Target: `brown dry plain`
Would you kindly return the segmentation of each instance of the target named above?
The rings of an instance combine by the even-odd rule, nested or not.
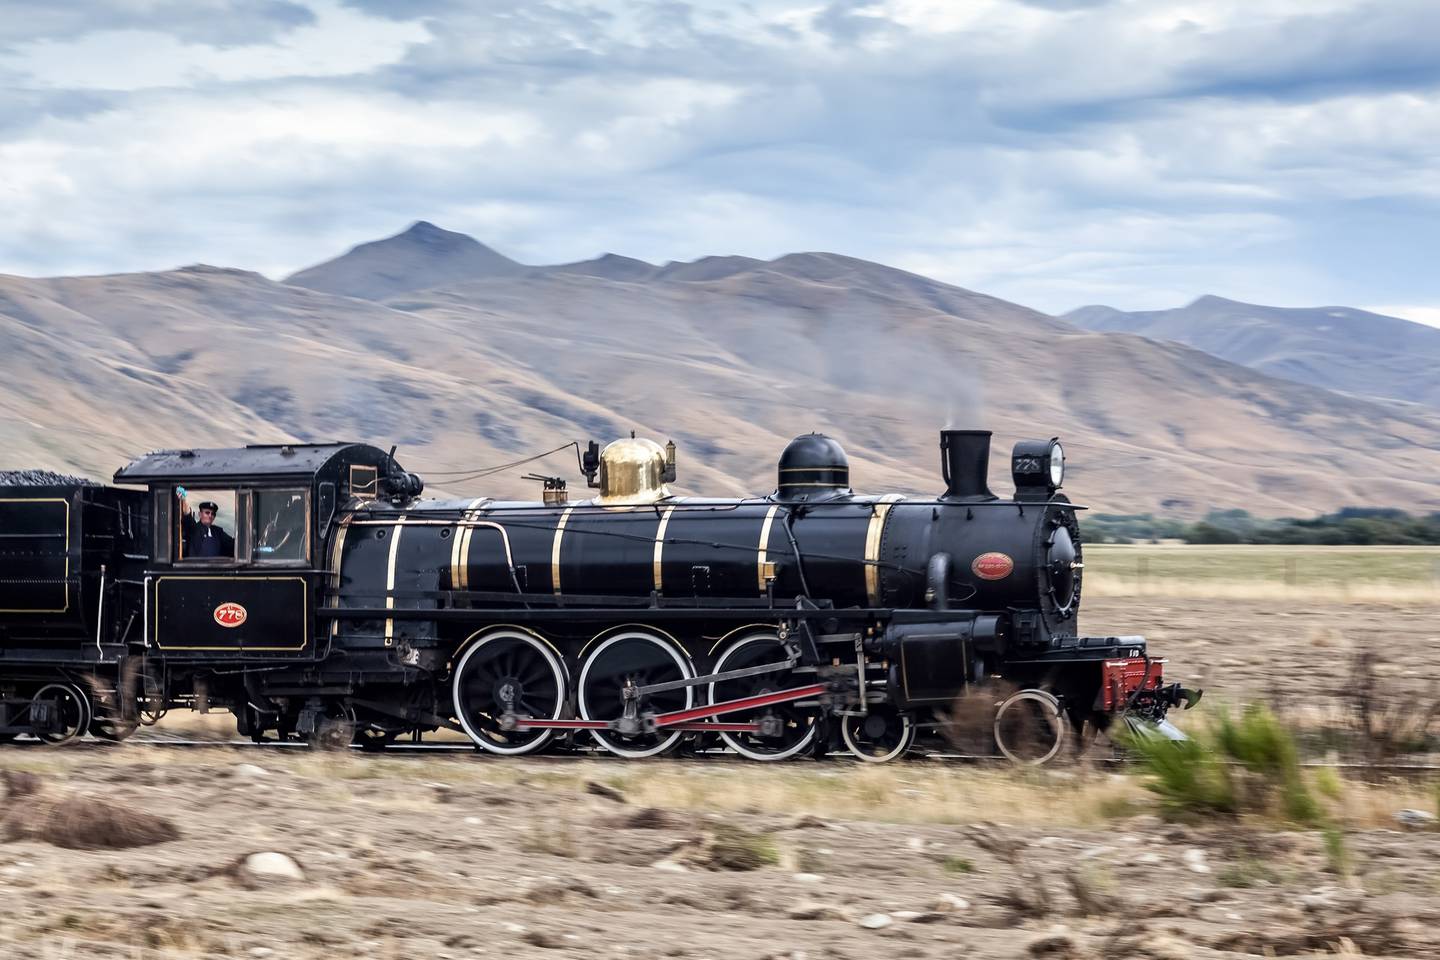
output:
[[[24,838],[0,843],[0,956],[44,958],[596,957],[789,958],[1440,956],[1439,831],[1402,828],[1393,815],[1403,809],[1436,810],[1436,782],[1349,773],[1322,800],[1332,833],[1257,820],[1168,823],[1135,775],[1087,763],[1036,773],[926,759],[877,768],[839,760],[762,767],[714,759],[636,763],[593,759],[499,760],[462,754],[323,755],[299,749],[175,748],[132,741],[119,746],[11,747],[0,753],[0,767],[39,774],[42,800],[6,799],[0,840],[38,829],[20,810],[67,794],[95,797],[179,825],[179,839],[126,850],[76,850]],[[1343,690],[1354,650],[1374,651],[1383,687],[1425,702],[1431,679],[1440,675],[1440,612],[1424,576],[1386,601],[1337,599],[1333,589],[1308,587],[1303,572],[1271,585],[1157,577],[1143,583],[1120,576],[1140,554],[1095,552],[1087,631],[1147,632],[1170,659],[1171,677],[1204,680],[1211,703],[1278,695],[1296,717],[1343,719]],[[248,855],[269,850],[295,858],[304,879],[259,879],[239,866]],[[1410,559],[1428,565],[1437,554],[1420,551]]]

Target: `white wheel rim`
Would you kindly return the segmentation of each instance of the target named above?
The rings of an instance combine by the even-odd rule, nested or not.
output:
[[[535,739],[519,745],[511,746],[493,741],[485,731],[478,730],[470,724],[462,699],[462,685],[460,681],[472,656],[489,642],[504,639],[519,640],[540,653],[551,669],[557,684],[558,697],[551,719],[559,719],[567,696],[567,679],[563,665],[546,644],[527,634],[515,631],[501,631],[485,636],[469,647],[453,673],[453,706],[462,728],[475,744],[483,750],[501,755],[521,755],[538,749],[551,739],[553,731],[545,730]]]
[[[31,700],[43,699],[46,692],[52,690],[60,691],[74,698],[78,706],[79,714],[79,722],[74,732],[58,739],[44,741],[56,745],[64,743],[82,736],[87,732],[93,717],[88,698],[80,688],[73,684],[65,683],[51,683],[41,687]]]
[[[631,631],[612,636],[600,644],[586,659],[581,671],[578,687],[578,707],[581,718],[588,720],[616,718],[596,718],[591,715],[586,698],[587,681],[592,667],[602,653],[616,643],[629,639],[640,639],[656,645],[666,652],[677,665],[685,679],[692,679],[695,675],[687,657],[683,656],[665,639],[649,633],[638,631]],[[614,731],[591,730],[591,734],[598,744],[616,755],[633,759],[641,759],[657,755],[671,748],[682,736],[682,731],[675,731],[655,745],[643,748],[627,747]],[[684,687],[686,701],[684,709],[688,709],[694,705],[694,687]]]
[[[887,754],[878,755],[867,752],[861,745],[857,744],[851,730],[850,717],[842,718],[841,728],[842,738],[847,748],[854,756],[863,761],[877,763],[889,762],[901,756],[908,751],[913,742],[915,731],[912,722],[908,716],[900,713],[899,718],[902,725],[902,734],[899,744]]]
[[[818,725],[812,721],[805,736],[793,746],[777,752],[763,753],[755,751],[748,747],[742,738],[730,732],[720,732],[719,735],[724,743],[739,754],[749,759],[765,762],[788,759],[812,745],[817,733]],[[727,660],[735,653],[749,643],[771,643],[777,646],[783,646],[777,636],[766,634],[754,634],[740,639],[727,648],[715,662],[714,673],[723,672]],[[709,699],[712,704],[716,702],[716,682],[711,682],[708,687]]]
[[[1023,690],[1011,696],[1003,702],[997,712],[993,727],[995,741],[1003,756],[1015,764],[1025,766],[1040,766],[1052,759],[1061,749],[1064,739],[1064,719],[1060,709],[1059,701],[1052,695],[1042,690]],[[1000,723],[1006,712],[1012,706],[1023,701],[1031,701],[1041,704],[1047,708],[1055,734],[1054,742],[1049,751],[1040,758],[1028,760],[1023,759],[1014,754],[1005,744],[1000,733]]]

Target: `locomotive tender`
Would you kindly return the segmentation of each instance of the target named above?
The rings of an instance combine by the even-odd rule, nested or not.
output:
[[[229,708],[243,733],[375,746],[445,728],[463,732],[484,752],[514,756],[552,747],[596,746],[628,758],[722,745],[749,759],[776,760],[842,747],[864,760],[894,760],[922,737],[979,719],[988,747],[1019,763],[1048,762],[1082,733],[1123,720],[1163,731],[1166,709],[1199,696],[1162,681],[1163,662],[1149,657],[1143,637],[1082,637],[1077,627],[1084,568],[1076,509],[1061,492],[1065,455],[1057,440],[1017,443],[1010,461],[1015,495],[1002,500],[987,489],[989,431],[942,431],[943,493],[925,497],[855,493],[841,445],[819,433],[797,437],[780,456],[775,491],[757,499],[674,497],[675,449],[632,437],[589,449],[580,465],[596,496],[571,503],[563,479],[547,478],[542,502],[422,499],[423,482],[380,448],[364,444],[303,444],[154,452],[117,471],[114,487],[75,482],[0,486],[0,743],[24,734],[58,742],[87,733],[118,740],[172,708]],[[219,500],[234,533],[233,556],[192,556],[190,503],[196,494]]]

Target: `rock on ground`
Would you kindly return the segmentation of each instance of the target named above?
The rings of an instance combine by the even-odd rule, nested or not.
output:
[[[305,880],[305,874],[297,862],[287,854],[271,851],[251,853],[240,863],[238,872],[242,881],[257,886],[275,883],[300,882]]]

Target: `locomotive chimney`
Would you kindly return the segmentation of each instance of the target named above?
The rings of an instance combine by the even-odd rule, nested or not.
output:
[[[940,499],[967,502],[994,500],[996,496],[988,489],[987,480],[991,431],[971,430],[942,430],[940,436],[942,460],[942,473],[947,489]]]

